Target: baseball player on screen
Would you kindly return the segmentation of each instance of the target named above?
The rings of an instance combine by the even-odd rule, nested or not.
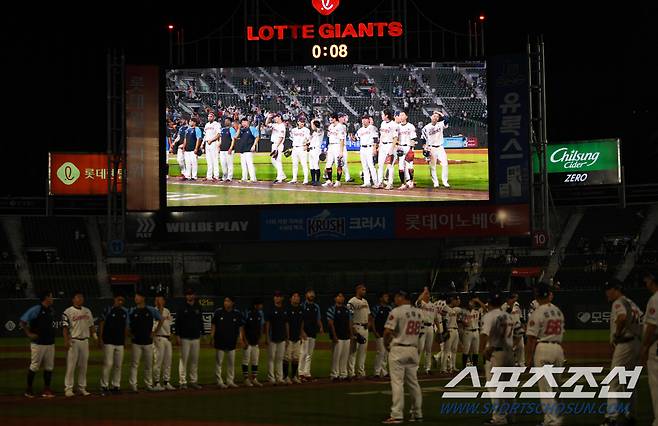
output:
[[[201,307],[199,306],[194,289],[188,288],[185,292],[185,302],[176,314],[175,331],[177,343],[180,347],[179,374],[179,385],[181,389],[187,389],[188,383],[188,366],[189,368],[189,377],[190,381],[189,386],[194,389],[201,389],[201,385],[198,384],[198,365],[200,346],[200,338],[204,331],[204,325]]]
[[[629,370],[634,369],[639,363],[640,359],[642,324],[643,313],[633,301],[623,294],[623,288],[621,282],[613,278],[605,283],[605,293],[608,300],[612,305],[610,320],[610,341],[614,347],[611,364],[611,368],[618,367],[623,367]],[[632,397],[628,400],[629,408],[626,413],[617,412],[618,406],[616,398],[608,398],[608,411],[605,416],[603,425],[616,425],[620,423],[626,424],[630,422],[634,423],[633,415],[636,393],[634,392]],[[619,383],[619,378],[615,377],[610,383],[610,392],[614,393],[627,391],[625,385]]]
[[[207,167],[206,180],[209,181],[219,179],[219,160],[218,156],[219,150],[219,142],[221,130],[221,125],[215,121],[215,116],[213,112],[208,113],[208,121],[204,128],[204,138]]]
[[[185,162],[184,177],[188,180],[197,180],[198,162],[198,158],[197,156],[201,149],[201,144],[203,135],[201,130],[198,126],[197,128],[198,122],[196,118],[192,117],[189,122],[190,123],[186,130],[183,145],[184,143],[184,158]]]
[[[311,372],[312,360],[317,334],[324,334],[323,325],[321,319],[321,313],[320,306],[315,301],[315,291],[312,289],[307,289],[305,295],[305,300],[302,304],[303,318],[303,331],[299,369],[299,375],[302,380],[311,380],[312,376]]]
[[[399,125],[393,118],[393,113],[388,108],[381,112],[382,121],[380,128],[380,137],[377,149],[378,155],[378,183],[383,186],[386,181],[386,189],[393,189],[393,166],[396,160],[395,149],[399,140]]]
[[[469,305],[468,310],[462,309],[462,322],[463,326],[462,345],[462,364],[464,367],[470,364],[477,367],[479,362],[478,358],[479,352],[480,323],[481,317],[484,311],[484,305],[476,295],[472,295],[469,301]]]
[[[311,184],[315,186],[319,185],[321,176],[320,169],[320,161],[321,147],[324,137],[324,130],[320,120],[315,119],[311,121],[311,131],[312,131],[308,154],[309,165],[311,176]]]
[[[139,290],[135,292],[134,301],[136,306],[129,311],[129,329],[132,336],[132,359],[129,379],[129,383],[133,392],[138,392],[138,371],[142,355],[144,358],[144,373],[143,378],[147,391],[155,391],[153,384],[152,368],[153,364],[153,336],[159,334],[162,323],[162,318],[159,311],[153,307],[145,305],[146,297],[142,291]],[[154,331],[153,326],[154,321],[158,322]]]
[[[177,162],[179,166],[181,173],[181,178],[185,179],[185,160],[184,155],[185,149],[185,136],[188,126],[187,120],[184,116],[179,119],[179,125],[177,133],[170,150],[171,154],[176,154]]]
[[[404,391],[405,381],[412,398],[412,403],[410,413],[410,421],[421,422],[423,418],[422,409],[422,393],[417,378],[417,372],[419,365],[419,353],[418,349],[419,337],[423,324],[423,316],[420,310],[412,306],[409,294],[401,289],[395,293],[394,300],[396,306],[391,312],[385,324],[384,335],[384,343],[389,352],[389,369],[392,393],[392,406],[389,418],[381,423],[388,424],[398,424],[404,421]]]
[[[171,331],[172,317],[170,310],[165,306],[166,300],[164,294],[157,294],[155,300],[155,307],[160,314],[162,321],[158,333],[154,335],[154,380],[155,384],[154,391],[172,390],[176,390],[170,383],[172,359]],[[153,327],[154,333],[160,321],[154,320]],[[159,383],[162,378],[162,384]]]
[[[283,121],[280,113],[276,112],[277,113],[270,113],[267,118],[265,124],[270,127],[272,132],[270,138],[272,143],[270,157],[271,155],[271,162],[276,171],[276,177],[273,183],[284,183],[286,176],[283,170],[282,159],[282,154],[286,132],[286,125]]]
[[[365,364],[369,331],[372,327],[372,318],[368,302],[365,298],[366,292],[366,288],[364,284],[357,284],[355,288],[355,296],[349,300],[347,306],[350,311],[352,319],[353,333],[355,339],[351,341],[348,368],[348,376],[350,379],[355,377],[362,378],[366,377]]]
[[[392,309],[389,300],[389,294],[386,292],[380,292],[378,297],[379,304],[373,308],[373,329],[376,339],[376,356],[374,364],[374,376],[380,378],[388,376],[387,362],[388,352],[384,344],[384,326]]]
[[[646,314],[644,319],[645,327],[642,341],[641,356],[642,364],[647,364],[649,385],[652,401],[654,418],[652,426],[658,426],[658,282],[653,274],[649,272],[644,272],[643,279],[646,287],[652,294],[646,306]]]
[[[400,121],[399,128],[399,141],[398,150],[402,152],[398,161],[400,179],[402,183],[399,189],[412,189],[414,186],[414,163],[414,147],[416,143],[416,129],[414,125],[408,122],[408,117],[406,111],[400,111],[399,116]]]
[[[286,343],[289,334],[288,321],[285,308],[283,304],[284,296],[280,291],[274,291],[274,305],[266,316],[265,333],[267,337],[268,353],[268,380],[273,385],[280,385],[285,384],[283,373],[283,361],[285,353]]]
[[[34,398],[33,383],[37,372],[43,367],[44,390],[41,395],[44,398],[53,398],[54,394],[51,389],[52,378],[52,374],[54,367],[55,345],[55,337],[53,300],[52,291],[44,291],[39,297],[40,303],[27,310],[20,318],[20,325],[26,335],[30,340],[30,363],[27,375],[27,387],[24,395],[28,398]]]
[[[262,388],[262,384],[257,379],[258,373],[259,353],[260,355],[259,343],[264,330],[265,321],[263,311],[263,302],[261,298],[257,298],[252,301],[250,309],[244,315],[242,332],[243,334],[242,338],[244,345],[242,360],[242,369],[245,386],[250,387],[257,386]],[[248,370],[251,366],[251,372]]]
[[[565,356],[561,345],[565,328],[564,316],[558,307],[551,303],[551,290],[547,283],[541,283],[537,290],[538,307],[529,318],[527,331],[528,343],[526,350],[528,354],[527,358],[532,366],[541,368],[545,365],[550,365],[561,368],[565,362]],[[542,407],[546,407],[543,425],[561,425],[563,420],[556,408],[556,400],[552,398],[541,398]],[[549,393],[553,391],[546,378],[542,377],[538,382],[539,392]]]
[[[211,336],[216,353],[215,374],[218,387],[224,389],[228,387],[234,388],[238,386],[234,383],[235,356],[236,346],[240,337],[244,335],[242,315],[234,308],[234,299],[230,296],[225,296],[223,303],[223,307],[216,310],[213,315],[211,330]],[[222,364],[226,355],[227,361],[226,382],[224,382],[222,375]]]
[[[108,308],[100,320],[99,325],[99,341],[103,354],[103,364],[100,382],[102,395],[113,394],[118,394],[120,391],[122,367],[126,337],[128,333],[128,310],[125,306],[125,298],[122,294],[116,293],[113,299],[113,305]],[[112,375],[110,384],[110,371]]]
[[[425,374],[431,374],[432,354],[432,350],[435,334],[435,325],[440,334],[442,326],[442,319],[440,314],[437,310],[436,305],[430,301],[430,291],[428,287],[424,287],[416,302],[416,307],[419,308],[422,314],[423,324],[419,340],[419,356],[425,355],[425,364],[424,368]]]
[[[260,133],[258,127],[251,126],[248,118],[243,118],[241,121],[241,127],[234,137],[234,142],[236,151],[240,156],[240,160],[242,173],[241,182],[256,182],[257,180],[253,157],[255,151],[260,138]]]
[[[306,117],[300,116],[297,121],[297,127],[290,130],[290,136],[292,140],[292,179],[288,182],[292,184],[297,183],[298,170],[300,163],[303,171],[303,184],[308,184],[308,153],[307,148],[310,143],[311,135],[309,128],[306,125]]]
[[[373,161],[374,140],[379,136],[378,132],[375,126],[370,124],[370,116],[366,114],[362,118],[362,125],[356,133],[356,137],[360,142],[360,157],[363,173],[363,183],[360,187],[367,188],[373,186],[378,188],[379,184],[377,174]]]
[[[492,375],[491,371],[493,367],[511,367],[514,363],[514,356],[513,349],[516,339],[514,333],[515,325],[510,315],[501,309],[503,298],[502,294],[498,292],[494,292],[489,296],[488,306],[489,310],[484,316],[482,320],[482,326],[480,338],[480,351],[483,355],[485,362],[485,376],[488,383],[491,379]],[[487,424],[508,424],[507,413],[501,412],[500,408],[507,400],[499,398],[492,398],[492,405],[496,407],[492,411],[492,415]],[[495,391],[492,388],[490,392]]]
[[[89,309],[83,306],[84,300],[84,296],[81,291],[77,290],[72,293],[72,305],[63,312],[62,321],[65,349],[67,350],[67,365],[65,379],[65,396],[70,397],[74,396],[74,376],[77,368],[77,388],[80,395],[87,396],[91,394],[86,389],[86,377],[89,355],[89,344],[88,340],[91,336],[97,341],[97,336],[95,331],[93,315]]]
[[[437,160],[441,166],[441,177],[443,185],[449,189],[448,178],[448,160],[444,145],[444,138],[443,131],[447,126],[443,114],[436,110],[432,112],[431,122],[424,126],[422,130],[422,134],[425,141],[423,149],[429,151],[430,157],[430,173],[434,188],[439,188],[439,183],[436,171]]]
[[[344,294],[340,291],[335,294],[334,300],[335,304],[328,309],[326,314],[330,337],[332,341],[332,363],[330,376],[333,382],[343,381],[348,379],[348,363],[350,346],[350,342],[353,338],[353,330],[350,310],[344,305],[345,299]]]
[[[298,375],[298,371],[301,348],[301,341],[303,334],[303,319],[304,317],[303,310],[300,304],[301,300],[301,295],[297,292],[292,292],[290,300],[290,304],[285,312],[288,320],[289,338],[286,342],[283,369],[283,374],[286,384],[296,383],[300,385],[301,381]]]
[[[346,135],[345,144],[343,150],[343,167],[345,182],[352,182],[355,180],[351,178],[348,163],[348,151],[347,142],[348,136],[352,141],[354,138],[354,126],[349,123],[349,115],[343,112],[338,113],[339,120],[345,127],[346,131]]]
[[[450,373],[456,371],[456,359],[459,340],[458,323],[458,319],[461,315],[460,300],[459,295],[451,295],[448,300],[448,305],[443,309],[442,316],[446,319],[448,336],[443,348],[444,354],[441,370]]]
[[[330,124],[327,130],[329,141],[328,140],[327,154],[325,166],[326,181],[322,186],[327,187],[329,186],[340,187],[340,181],[342,174],[344,163],[343,155],[346,141],[346,126],[339,121],[339,117],[337,113],[333,113],[330,117]],[[337,178],[334,184],[332,181],[332,173],[334,163],[336,164],[337,170]]]

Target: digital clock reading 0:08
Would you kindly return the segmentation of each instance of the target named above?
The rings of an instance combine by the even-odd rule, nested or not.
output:
[[[325,46],[315,45],[312,48],[312,54],[313,58],[318,59],[322,57],[341,58],[347,58],[348,54],[347,44],[343,44],[337,45],[333,44],[329,46]]]

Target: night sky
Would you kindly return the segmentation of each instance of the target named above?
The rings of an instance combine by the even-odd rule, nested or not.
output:
[[[236,27],[242,33],[243,6],[236,2],[213,2],[148,2],[159,6],[149,8],[135,3],[107,2],[108,11],[100,9],[96,2],[76,7],[60,4],[35,4],[24,9],[3,11],[3,110],[5,114],[5,161],[2,168],[2,195],[45,195],[48,151],[104,151],[106,147],[106,84],[105,57],[108,47],[125,48],[128,62],[166,64],[168,48],[167,23],[184,27],[187,40],[202,37],[232,18],[238,20]],[[469,2],[466,6],[434,1],[417,1],[426,15],[442,26],[455,31],[466,32],[467,22],[482,13],[486,16],[487,54],[525,51],[525,34],[543,32],[546,44],[549,142],[604,137],[621,137],[627,183],[658,182],[658,89],[658,12],[649,2],[623,2],[612,6],[603,2],[540,2]],[[317,13],[309,6],[310,0],[261,2],[261,10],[270,11],[278,22],[317,22]],[[342,0],[334,16],[338,23],[367,18],[372,7],[390,2]]]

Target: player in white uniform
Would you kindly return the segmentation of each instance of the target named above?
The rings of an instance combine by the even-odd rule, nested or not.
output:
[[[322,186],[326,187],[329,186],[339,187],[341,185],[340,180],[342,176],[343,166],[344,166],[343,159],[346,135],[346,126],[339,122],[338,114],[335,113],[330,116],[330,124],[327,129],[328,139],[327,155],[325,164],[327,181]],[[337,167],[337,178],[334,184],[332,181],[332,170],[334,162]]]
[[[521,323],[521,310],[520,305],[518,301],[518,293],[509,293],[507,300],[503,305],[501,309],[509,313],[512,317],[515,323]],[[514,349],[515,365],[518,366],[525,366],[525,345],[524,340],[522,337],[518,342]],[[523,331],[522,327],[520,331]]]
[[[298,119],[296,128],[290,130],[290,136],[292,140],[292,179],[288,182],[292,184],[297,183],[298,170],[300,162],[303,172],[303,184],[308,184],[308,149],[311,138],[311,134],[309,129],[305,126],[306,120],[303,116]]]
[[[347,143],[345,143],[343,150],[343,169],[345,180],[345,182],[352,182],[353,180],[350,175],[348,163],[348,152]],[[348,132],[349,127],[348,124],[349,116],[342,112],[338,112],[339,121],[345,126],[346,132],[346,139],[348,134],[351,139],[355,136],[353,134]]]
[[[362,118],[362,127],[356,132],[356,136],[360,143],[360,157],[363,174],[363,184],[360,186],[366,188],[371,186],[379,187],[379,184],[377,174],[373,160],[374,141],[379,135],[375,126],[370,124],[370,116],[366,114]]]
[[[321,145],[324,138],[324,130],[320,120],[311,120],[311,137],[308,152],[308,158],[311,177],[311,183],[314,187],[320,184],[320,178],[321,174],[320,169],[320,163]]]
[[[220,123],[216,121],[214,113],[210,112],[208,115],[208,121],[204,128],[204,137],[207,168],[206,179],[207,181],[219,179],[219,142],[221,127]]]
[[[80,395],[87,396],[91,394],[86,389],[86,376],[89,354],[89,338],[92,337],[97,340],[96,332],[95,332],[93,315],[89,309],[83,306],[84,300],[84,295],[79,291],[74,291],[72,299],[72,305],[63,312],[62,321],[65,349],[67,350],[67,365],[65,379],[65,396],[70,397],[74,396],[74,376],[77,368],[77,387]]]
[[[612,279],[605,283],[605,289],[607,300],[613,304],[610,317],[610,340],[614,347],[611,364],[611,368],[618,367],[623,367],[631,370],[639,364],[640,358],[642,326],[641,321],[643,314],[639,307],[631,300],[623,294],[621,281]],[[608,398],[608,404],[609,410],[606,414],[603,425],[616,425],[622,421],[623,414],[609,409],[617,405],[617,398]],[[614,378],[610,383],[610,392],[626,392],[625,386],[619,383],[618,378]],[[633,391],[633,397],[628,401],[630,405],[626,416],[632,416],[636,393]]]
[[[351,341],[348,365],[348,377],[351,378],[355,377],[362,378],[366,377],[365,364],[369,331],[372,327],[372,320],[370,308],[368,302],[365,298],[366,292],[366,287],[362,284],[358,284],[355,288],[355,296],[349,300],[347,306],[351,313],[352,321],[353,335],[357,338]]]
[[[164,295],[157,295],[155,299],[155,307],[160,313],[162,320],[160,328],[154,338],[154,391],[171,390],[176,390],[170,383],[172,359],[171,327],[173,318],[169,309],[165,307],[166,301]],[[153,321],[153,331],[155,332],[160,321]],[[162,377],[162,384],[159,383]]]
[[[482,325],[480,339],[480,351],[483,355],[485,362],[485,376],[488,384],[492,377],[492,367],[511,367],[514,363],[513,353],[514,341],[519,339],[512,334],[515,326],[511,316],[500,308],[502,303],[502,296],[499,292],[491,295],[488,304],[489,311],[482,317]],[[494,409],[491,418],[487,424],[507,424],[507,417],[505,413],[501,413],[498,409]],[[501,398],[492,398],[492,404],[498,406],[509,401]],[[494,391],[493,387],[490,391]]]
[[[410,413],[410,421],[422,421],[423,417],[422,410],[422,393],[417,378],[417,372],[419,364],[419,355],[418,350],[419,336],[423,326],[423,313],[418,309],[411,306],[410,298],[407,292],[400,290],[395,293],[394,301],[396,306],[391,312],[385,325],[384,336],[384,343],[389,352],[389,372],[391,380],[392,402],[390,417],[382,423],[387,424],[398,424],[404,422],[404,389],[405,381],[412,398],[412,403]]]
[[[469,308],[462,310],[461,322],[463,326],[462,341],[462,363],[464,367],[468,365],[478,366],[479,345],[480,325],[480,320],[484,309],[483,304],[477,296],[473,295],[469,301]]]
[[[407,121],[408,119],[406,112],[402,111],[399,114],[400,119],[399,132],[399,142],[398,149],[402,154],[398,160],[400,179],[402,183],[399,189],[410,189],[414,187],[414,163],[414,147],[416,143],[416,139],[417,135],[415,126]]]
[[[644,275],[643,280],[647,288],[652,294],[646,306],[646,314],[644,320],[645,325],[641,351],[641,362],[647,366],[648,373],[649,387],[651,394],[653,408],[654,418],[652,426],[658,426],[658,282],[652,273],[646,272]]]
[[[423,137],[425,141],[424,150],[428,150],[430,154],[430,159],[429,163],[431,176],[434,188],[440,187],[436,171],[437,160],[440,163],[442,172],[441,177],[443,185],[449,189],[448,178],[448,160],[444,145],[444,138],[443,131],[447,126],[444,120],[443,114],[438,111],[433,111],[431,118],[431,122],[424,126],[422,130]]]
[[[286,125],[282,120],[281,113],[272,113],[267,117],[265,124],[270,127],[272,132],[270,138],[272,143],[270,157],[271,155],[271,162],[276,171],[276,177],[273,183],[282,183],[287,178],[283,170],[282,159],[282,154],[286,132]]]
[[[423,325],[419,341],[419,356],[425,355],[425,363],[424,368],[425,374],[430,374],[432,362],[432,350],[435,334],[435,326],[440,334],[441,333],[442,323],[440,314],[437,309],[437,305],[430,301],[430,291],[428,287],[424,287],[423,292],[420,294],[415,306],[420,309],[422,313]]]
[[[444,352],[443,363],[441,367],[441,371],[446,371],[450,373],[457,371],[456,362],[459,339],[458,324],[458,320],[461,315],[460,299],[458,295],[453,295],[448,300],[448,305],[443,309],[442,316],[447,320],[447,326],[448,336],[444,346]]]
[[[439,370],[443,365],[443,360],[446,355],[445,350],[445,341],[444,337],[447,333],[447,319],[444,315],[447,306],[446,297],[441,295],[435,303],[437,311],[441,318],[441,331],[439,334],[439,351],[433,357]],[[441,373],[445,373],[446,371],[440,370],[440,374]]]
[[[393,113],[388,109],[381,112],[382,121],[380,128],[380,137],[377,149],[378,157],[378,183],[383,186],[386,181],[386,189],[392,189],[393,179],[393,166],[396,160],[395,149],[399,140],[399,125],[393,119]],[[386,176],[384,173],[386,170]]]
[[[541,367],[551,365],[557,367],[563,367],[565,358],[561,343],[563,339],[565,324],[564,317],[560,309],[550,302],[552,292],[547,284],[543,283],[537,288],[538,307],[529,318],[527,330],[528,341],[527,350],[527,358],[533,367]],[[541,398],[542,407],[546,407],[543,425],[548,426],[557,426],[562,424],[563,419],[555,408],[556,400],[552,398]],[[541,378],[538,383],[539,391],[549,393],[553,391],[546,378]]]

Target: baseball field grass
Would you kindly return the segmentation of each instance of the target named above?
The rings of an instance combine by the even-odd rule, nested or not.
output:
[[[300,184],[272,184],[276,174],[267,153],[258,153],[253,157],[259,184],[241,184],[237,182],[242,176],[239,157],[234,155],[234,181],[230,184],[222,184],[203,182],[207,169],[205,156],[199,158],[198,176],[199,180],[193,183],[180,181],[180,169],[174,156],[168,159],[170,177],[167,182],[167,204],[174,207],[183,206],[267,204],[304,204],[327,203],[377,202],[430,201],[455,200],[485,200],[489,199],[488,156],[487,149],[449,150],[449,181],[451,188],[433,189],[428,165],[420,152],[416,152],[415,167],[415,176],[416,188],[410,191],[395,190],[391,191],[358,188],[364,182],[360,179],[361,167],[358,151],[349,153],[348,165],[351,177],[356,181],[345,184],[340,188],[325,188],[300,185],[303,178],[301,167],[297,178]],[[289,181],[292,177],[292,159],[283,157],[284,171]],[[399,185],[396,164],[393,179]],[[440,177],[441,169],[437,165],[437,173]]]
[[[0,406],[4,426],[84,424],[118,425],[280,425],[375,425],[388,416],[390,404],[390,385],[387,381],[367,380],[349,383],[333,384],[324,379],[329,373],[330,357],[326,337],[319,338],[313,362],[313,375],[320,378],[315,382],[298,385],[220,390],[214,386],[214,350],[207,345],[203,346],[200,359],[199,378],[205,389],[151,393],[142,391],[138,394],[125,393],[119,396],[102,397],[97,394],[100,371],[101,353],[96,347],[91,353],[88,374],[88,389],[95,393],[90,397],[63,398],[64,353],[62,342],[57,342],[56,363],[53,386],[58,396],[50,400],[40,399],[28,400],[22,396],[29,355],[26,339],[0,339]],[[450,404],[464,401],[440,397],[450,378],[443,376],[421,376],[425,422],[431,424],[454,422],[465,425],[480,425],[487,417],[481,414],[450,414],[446,411]],[[605,347],[607,335],[605,331],[567,332],[565,337],[568,363],[608,366],[607,354],[586,349],[597,342],[600,348]],[[652,414],[647,379],[643,373],[638,388],[637,415],[638,425],[649,425]],[[574,415],[566,418],[566,424],[599,425],[602,419],[601,415]],[[516,425],[535,425],[542,419],[539,415],[516,416]],[[260,379],[264,382],[267,368],[267,353],[261,349],[260,366]],[[130,355],[128,350],[124,359],[122,385],[126,390]],[[173,383],[177,382],[178,349],[174,347],[174,359],[172,371]],[[239,350],[236,356],[236,381],[240,384],[242,380],[239,366],[241,355]],[[371,375],[374,352],[369,350],[366,364],[367,372]],[[36,390],[41,388],[41,373],[35,381]],[[486,403],[485,399],[466,401]]]

